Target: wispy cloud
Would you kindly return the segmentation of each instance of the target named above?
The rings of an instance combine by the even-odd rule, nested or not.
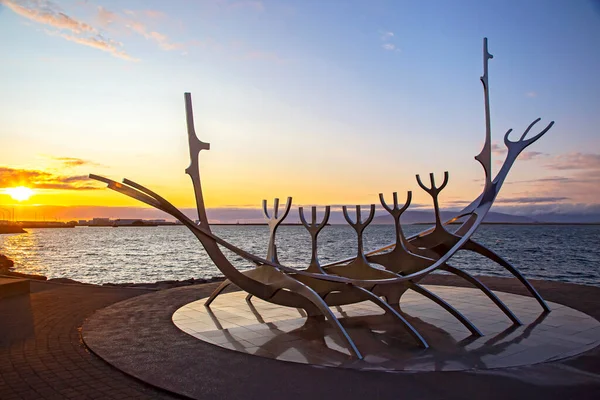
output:
[[[553,172],[560,171],[562,175],[542,177],[535,179],[513,181],[510,187],[526,189],[526,192],[518,194],[513,193],[514,198],[525,197],[555,199],[555,203],[596,204],[600,196],[600,154],[594,153],[571,152],[551,156],[546,154],[540,155],[533,154],[530,158],[535,158],[539,166],[545,170]]]
[[[72,31],[73,33],[80,34],[85,32],[93,34],[97,34],[97,30],[88,24],[70,17],[61,11],[58,6],[48,1],[40,0],[19,1],[15,0],[0,0],[0,4],[2,4],[16,13],[33,21],[48,25],[58,29],[63,29]]]
[[[102,188],[89,179],[87,175],[82,175],[68,176],[55,174],[47,171],[28,169],[20,169],[0,166],[0,188],[9,188],[19,186],[26,186],[31,188],[44,189],[71,190],[94,190]]]
[[[160,49],[168,51],[181,49],[185,47],[183,43],[174,42],[165,34],[149,27],[148,21],[155,23],[159,19],[165,18],[165,13],[155,10],[142,10],[138,11],[128,10],[121,12],[112,11],[100,6],[94,8],[94,15],[90,21],[84,21],[69,15],[54,3],[48,0],[0,0],[0,3],[17,14],[23,17],[46,26],[45,32],[72,42],[106,52],[116,57],[130,61],[140,61],[125,51],[123,43],[108,37],[108,33],[113,34],[131,32],[141,36],[155,43]]]
[[[26,0],[22,1],[12,0],[0,0],[0,4],[2,4],[17,14],[32,21],[45,25],[54,29],[46,29],[45,32],[49,34],[61,37],[69,41],[110,53],[112,55],[119,58],[131,61],[137,60],[122,49],[123,44],[102,35],[97,28],[88,23],[67,15],[59,6],[47,0]]]
[[[528,160],[532,160],[532,159],[547,155],[546,153],[535,151],[525,151],[519,156],[519,160],[527,161]]]
[[[537,92],[533,91],[529,91],[525,93],[525,96],[531,98],[537,97],[538,96]]]
[[[524,183],[531,184],[537,184],[554,183],[559,182],[563,183],[568,182],[572,180],[572,178],[561,176],[552,176],[550,177],[545,177],[534,179],[522,180],[505,182],[505,184],[520,184]]]
[[[545,165],[546,168],[552,170],[592,170],[600,173],[600,154],[575,152],[562,154],[553,158],[550,162]]]
[[[491,148],[492,153],[497,154],[502,154],[506,153],[507,149],[506,148],[501,146],[497,143],[492,143]]]
[[[145,38],[154,42],[162,49],[168,51],[182,49],[186,46],[182,43],[176,43],[171,41],[167,35],[152,29],[145,23],[141,19],[145,17],[154,20],[164,18],[165,14],[159,11],[153,10],[143,10],[139,11],[129,10],[125,10],[122,14],[108,10],[101,6],[98,6],[97,20],[102,27],[106,29],[115,28],[124,28]]]
[[[382,41],[387,41],[392,39],[395,35],[393,32],[389,31],[380,31],[380,37]]]
[[[165,18],[166,16],[166,14],[160,11],[154,10],[143,10],[142,13],[149,18],[156,19]]]
[[[522,196],[524,197],[501,198],[496,199],[496,203],[502,204],[504,203],[517,204],[548,203],[552,203],[561,202],[569,199],[569,197],[557,196]]]
[[[381,30],[379,32],[381,44],[381,46],[384,50],[394,52],[399,52],[400,50],[394,42],[395,38],[395,36],[394,32],[390,31],[385,31]]]
[[[94,162],[78,158],[70,157],[49,157],[54,160],[61,162],[64,166],[69,167],[77,167],[85,165],[94,165],[96,166],[100,164]]]
[[[534,151],[525,151],[519,155],[519,160],[525,161],[544,156],[547,156],[548,154],[542,152]],[[491,150],[494,155],[501,156],[505,155],[507,151],[507,147],[501,146],[497,143],[492,143]],[[498,162],[501,163],[501,161]]]
[[[139,60],[131,56],[119,48],[123,46],[123,44],[111,39],[107,39],[98,34],[96,37],[83,37],[56,32],[48,31],[47,33],[51,35],[57,35],[69,41],[110,53],[114,56],[129,61],[139,61]]]

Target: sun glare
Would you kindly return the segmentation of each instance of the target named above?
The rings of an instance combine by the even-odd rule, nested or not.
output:
[[[18,187],[6,189],[6,193],[10,195],[13,199],[19,201],[23,201],[27,200],[34,194],[32,189],[26,187],[20,186]]]

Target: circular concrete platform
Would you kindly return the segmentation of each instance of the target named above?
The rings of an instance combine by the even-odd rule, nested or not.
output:
[[[148,384],[193,399],[219,399],[282,398],[289,400],[301,400],[309,398],[343,398],[349,400],[370,398],[391,399],[437,399],[460,400],[467,398],[483,398],[494,400],[543,398],[547,400],[562,400],[566,398],[589,399],[600,399],[600,346],[575,356],[532,365],[509,368],[411,373],[370,370],[365,371],[349,368],[330,368],[266,358],[220,347],[198,339],[182,331],[172,321],[173,314],[182,307],[210,295],[219,284],[219,283],[187,286],[154,292],[119,302],[97,311],[86,320],[81,331],[81,338],[89,350],[117,369]],[[548,281],[532,280],[531,282],[545,299],[577,310],[600,320],[600,287],[587,286]],[[479,280],[497,293],[510,293],[527,296],[527,290],[515,279],[481,276]],[[424,279],[424,284],[469,287],[468,283],[457,277],[448,275],[430,275]],[[528,297],[525,301],[535,315],[538,311],[535,300]],[[588,335],[600,335],[600,326],[583,331]],[[101,381],[97,385],[111,385],[110,381]]]
[[[219,296],[209,308],[204,306],[205,299],[192,302],[178,309],[172,316],[173,322],[179,329],[206,343],[239,352],[283,361],[324,366],[387,371],[453,371],[512,367],[558,360],[579,354],[600,345],[600,322],[584,313],[556,303],[548,303],[553,312],[544,314],[534,298],[496,291],[497,296],[524,322],[522,326],[515,325],[480,290],[447,286],[431,285],[427,288],[454,306],[481,330],[484,336],[475,337],[456,319],[435,303],[412,291],[407,292],[402,300],[402,312],[427,341],[431,348],[424,350],[418,347],[398,321],[383,313],[382,309],[369,302],[332,308],[363,355],[363,360],[353,359],[336,332],[323,319],[307,318],[302,310],[274,305],[256,298],[249,302],[245,300],[246,292],[235,292]]]

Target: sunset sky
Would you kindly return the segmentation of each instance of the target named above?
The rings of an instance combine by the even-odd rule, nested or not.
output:
[[[0,221],[16,208],[22,219],[63,219],[136,215],[138,203],[85,178],[90,172],[119,180],[126,177],[150,187],[180,207],[194,207],[193,190],[184,169],[189,165],[183,93],[192,92],[197,133],[212,149],[201,154],[201,170],[207,206],[231,218],[231,209],[258,207],[263,198],[294,196],[295,205],[376,204],[378,193],[413,190],[416,206],[427,206],[431,199],[417,187],[414,175],[450,171],[450,181],[441,198],[444,207],[457,208],[476,197],[482,188],[482,169],[473,157],[480,151],[484,136],[483,94],[479,78],[482,73],[482,38],[489,37],[490,63],[490,93],[495,172],[504,155],[502,137],[510,127],[517,136],[538,116],[543,126],[554,119],[556,125],[517,162],[494,210],[528,214],[544,211],[600,213],[600,1],[592,1],[294,1],[199,0],[195,1],[86,1],[0,0]],[[20,185],[34,189],[30,200],[16,201],[9,190]]]

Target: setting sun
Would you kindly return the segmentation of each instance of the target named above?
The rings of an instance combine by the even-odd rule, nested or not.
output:
[[[6,189],[6,193],[10,195],[14,200],[20,201],[24,201],[29,199],[34,193],[32,189],[26,187],[20,186],[18,187]]]

